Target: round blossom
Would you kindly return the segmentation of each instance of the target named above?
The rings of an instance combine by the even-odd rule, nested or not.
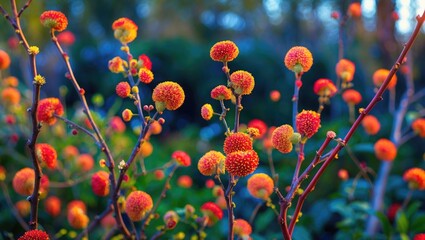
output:
[[[349,174],[347,170],[345,169],[341,169],[337,172],[339,173],[337,174],[339,178],[343,181],[345,181],[349,178]]]
[[[91,154],[88,154],[84,153],[86,154],[81,154],[76,158],[77,165],[81,170],[85,171],[89,171],[93,168],[94,164],[94,160]]]
[[[387,161],[393,161],[395,158],[397,154],[397,149],[393,142],[390,141],[390,140],[382,138],[377,141],[374,146],[374,149],[376,157],[380,160]]]
[[[19,240],[48,240],[50,239],[47,233],[41,230],[35,229],[33,230],[29,230],[25,232],[22,236],[17,239]]]
[[[270,99],[274,102],[276,102],[280,100],[281,94],[278,90],[272,90],[270,93]]]
[[[171,158],[175,160],[179,165],[184,166],[190,166],[191,162],[191,158],[190,157],[186,152],[180,150],[176,150],[178,151],[173,152],[171,156]]]
[[[1,92],[1,98],[4,103],[8,105],[14,105],[19,104],[21,97],[21,95],[17,88],[11,87],[5,87]]]
[[[320,96],[328,97],[332,97],[336,94],[337,90],[336,86],[335,85],[331,80],[323,78],[316,80],[316,82],[314,84],[313,89],[314,93]]]
[[[414,132],[418,134],[420,137],[425,138],[425,118],[418,118],[412,122],[411,126]]]
[[[216,100],[230,100],[232,96],[232,94],[231,90],[227,87],[223,85],[219,85],[212,89],[210,94],[211,98],[212,98]]]
[[[242,238],[243,239],[247,239],[252,232],[252,228],[251,226],[246,220],[242,219],[235,219],[234,224],[234,234]]]
[[[342,59],[337,62],[335,70],[337,75],[343,82],[351,82],[353,79],[355,71],[355,64],[351,61],[347,59]]]
[[[31,211],[31,205],[29,201],[27,200],[19,200],[19,201],[14,204],[16,205],[14,205],[20,216],[25,217],[29,215]]]
[[[0,70],[2,70],[6,69],[10,66],[11,60],[9,54],[3,50],[0,49]]]
[[[185,188],[189,188],[193,185],[193,181],[191,177],[187,175],[184,175],[180,176],[177,180],[177,185],[180,187]]]
[[[151,155],[153,151],[153,145],[148,141],[144,141],[142,145],[141,143],[139,154],[143,157],[145,158]]]
[[[125,72],[125,68],[127,67],[127,62],[122,59],[123,58],[117,57],[112,58],[114,59],[109,60],[108,65],[109,70],[114,73],[118,73]]]
[[[152,82],[154,78],[152,71],[147,68],[141,68],[138,73],[139,78],[140,82],[147,84]]]
[[[117,116],[114,116],[110,119],[109,124],[110,129],[117,133],[123,133],[125,131],[126,127],[126,126],[121,118]]]
[[[133,116],[133,114],[131,110],[129,109],[124,109],[122,113],[122,117],[123,121],[128,122],[130,121]]]
[[[300,46],[295,46],[290,49],[286,54],[284,60],[285,66],[290,70],[296,73],[300,73],[307,72],[311,67],[313,63],[313,58],[311,53],[306,47]]]
[[[174,229],[177,224],[179,220],[179,218],[178,214],[174,211],[170,210],[165,213],[163,219],[165,224],[168,230],[169,229]]]
[[[17,77],[13,76],[8,76],[3,79],[3,84],[6,86],[11,87],[15,87],[15,88],[19,85],[19,81]],[[0,54],[1,55],[1,52]],[[1,59],[0,60],[1,62]],[[1,63],[0,64],[1,66]],[[1,56],[0,57],[1,58]]]
[[[112,25],[112,29],[114,30],[114,37],[122,43],[125,44],[132,42],[137,36],[137,34],[138,26],[131,20],[127,18],[123,17],[118,19],[114,21]]]
[[[204,104],[201,108],[201,115],[203,119],[208,121],[209,120],[213,117],[213,114],[214,112],[211,104]]]
[[[220,152],[212,150],[203,155],[198,162],[198,169],[200,173],[206,176],[210,176],[216,174],[220,174],[225,172],[224,163],[226,157]]]
[[[66,31],[59,33],[57,36],[57,40],[62,44],[68,46],[72,45],[75,41],[75,37],[73,33],[70,31]]]
[[[320,114],[314,111],[308,110],[303,110],[301,113],[297,114],[296,119],[296,127],[298,132],[303,136],[310,138],[317,132],[320,127]]]
[[[42,162],[50,169],[55,169],[57,165],[57,153],[55,149],[50,145],[45,143],[39,143],[35,145],[35,150],[37,158],[38,161]]]
[[[145,213],[151,210],[153,206],[153,202],[151,196],[145,192],[143,191],[132,191],[127,197],[125,205],[125,211],[130,219],[135,222],[139,221],[144,217]]]
[[[42,25],[53,30],[60,32],[66,29],[66,28],[68,24],[68,20],[67,17],[62,13],[63,12],[50,10],[51,11],[46,11],[41,14],[40,19]]]
[[[19,194],[25,196],[31,195],[33,191],[34,187],[34,182],[35,174],[33,169],[27,167],[22,169],[15,173],[12,183],[14,190]]]
[[[243,151],[252,150],[253,148],[253,142],[251,138],[248,134],[240,132],[236,132],[238,133],[232,133],[226,137],[225,141],[224,142],[224,153],[228,155],[229,154],[238,151]]]
[[[162,127],[161,123],[158,122],[158,121],[154,121],[150,124],[149,129],[149,133],[154,134],[152,135],[157,135],[161,133],[162,131]]]
[[[59,215],[61,211],[61,201],[58,197],[54,196],[50,196],[45,200],[44,204],[45,210],[50,216],[55,217]]]
[[[129,83],[127,82],[121,82],[116,85],[116,93],[119,97],[124,98],[126,98],[130,96],[131,92],[131,88]]]
[[[210,56],[214,61],[227,62],[234,60],[238,55],[239,54],[239,50],[235,43],[231,41],[227,40],[225,41],[221,41],[216,43],[211,47],[210,52]]]
[[[87,210],[86,204],[83,201],[79,200],[74,200],[70,202],[69,202],[67,206],[67,212],[69,212],[72,208],[77,207],[79,208],[85,213]]]
[[[217,221],[222,219],[223,217],[223,212],[218,205],[212,202],[206,202],[200,207],[201,211],[207,219],[207,225],[210,226],[211,226],[217,222]]]
[[[46,98],[39,101],[39,105],[37,111],[37,119],[38,121],[43,122],[49,125],[53,125],[56,121],[57,120],[55,116],[54,115],[62,116],[64,114],[64,110],[62,105],[58,98]]]
[[[375,116],[371,115],[366,115],[362,121],[362,125],[366,133],[370,135],[374,135],[378,133],[380,129],[380,123],[378,119]]]
[[[385,69],[379,69],[375,71],[372,77],[374,85],[379,88],[384,82],[389,74],[390,72],[389,70]],[[387,86],[388,89],[390,89],[394,88],[397,83],[397,76],[394,74]]]
[[[67,219],[70,226],[76,229],[82,229],[86,228],[89,222],[89,218],[86,214],[85,204],[83,208],[77,205],[71,207],[70,208],[68,204]]]
[[[281,126],[274,129],[271,136],[271,143],[273,147],[282,153],[288,153],[292,151],[293,147],[291,139],[294,133],[292,126],[291,126],[287,124]]]
[[[231,87],[235,90],[235,94],[243,95],[247,95],[251,93],[253,89],[255,84],[254,77],[249,72],[241,70],[232,73],[230,76]]]
[[[158,112],[163,112],[165,109],[170,110],[175,110],[179,108],[183,103],[185,99],[185,94],[183,90],[179,84],[170,81],[166,81],[159,84],[155,87],[152,94],[152,98],[155,103],[156,108]]]
[[[358,2],[354,2],[350,4],[347,10],[347,15],[353,18],[360,18],[362,14],[361,8],[361,4]]]
[[[274,183],[271,177],[266,174],[262,173],[258,173],[253,175],[248,179],[247,184],[247,188],[249,192],[253,197],[258,198],[265,200],[267,200],[272,193],[273,193]]]
[[[106,196],[109,194],[110,184],[109,179],[109,175],[107,172],[103,171],[99,171],[92,175],[91,182],[92,191],[93,191],[95,195],[102,197]]]
[[[146,54],[143,54],[138,57],[138,64],[141,68],[145,68],[149,70],[152,70],[152,63],[150,59]]]
[[[248,122],[247,127],[250,128],[255,128],[259,130],[259,135],[255,138],[262,138],[266,133],[268,128],[265,122],[259,119],[252,119],[252,120]]]
[[[403,179],[407,182],[409,183],[409,187],[413,189],[424,190],[425,190],[425,170],[420,168],[409,168],[403,175]]]
[[[239,177],[243,177],[248,175],[254,172],[256,169],[259,163],[259,157],[257,153],[253,150],[249,150],[245,151],[239,151],[233,152],[227,155],[225,162],[225,167],[227,171],[228,172],[233,175]]]
[[[342,93],[342,97],[344,101],[348,104],[352,105],[356,105],[360,103],[362,99],[362,98],[361,94],[357,91],[353,89],[348,89]]]

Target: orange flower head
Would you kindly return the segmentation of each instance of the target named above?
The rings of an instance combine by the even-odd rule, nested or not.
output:
[[[226,158],[222,153],[217,151],[211,150],[203,155],[198,162],[198,169],[200,173],[206,176],[210,176],[216,174],[221,174],[225,172],[224,163]]]
[[[176,162],[177,163],[182,166],[186,166],[186,167],[191,165],[191,159],[189,155],[185,152],[180,150],[176,150],[178,151],[173,152],[171,156],[171,158],[175,160]]]
[[[162,131],[162,126],[158,121],[154,121],[150,124],[149,129],[149,133],[154,134],[152,135],[157,135],[161,133]]]
[[[82,229],[86,228],[89,222],[89,219],[85,212],[85,210],[77,206],[74,206],[67,211],[67,219],[70,226],[76,229]]]
[[[149,70],[152,70],[152,63],[150,59],[146,54],[143,54],[139,56],[138,60],[138,64],[141,68],[145,68]]]
[[[22,236],[17,239],[19,240],[48,240],[50,239],[48,234],[41,230],[36,229],[32,230],[29,230],[25,232]]]
[[[39,191],[40,195],[40,198],[45,198],[48,192],[50,182],[48,177],[47,175],[43,175],[40,180],[40,187]]]
[[[123,17],[118,19],[114,21],[112,25],[112,29],[114,30],[114,37],[118,40],[123,44],[126,44],[131,42],[137,37],[137,33],[138,27],[133,21],[127,18]]]
[[[152,71],[147,68],[141,68],[138,74],[140,82],[147,84],[152,82],[154,78],[154,73],[153,75]]]
[[[235,219],[234,224],[234,234],[238,236],[243,239],[249,239],[249,236],[252,232],[252,228],[251,226],[246,220],[242,219]]]
[[[145,213],[151,210],[153,206],[153,202],[151,196],[145,192],[141,191],[132,191],[127,197],[125,207],[125,211],[130,219],[135,222],[139,221],[144,217]]]
[[[414,240],[425,240],[425,233],[418,233],[420,234],[416,234],[413,239]]]
[[[185,94],[182,88],[179,84],[170,81],[166,81],[159,84],[155,87],[152,94],[152,98],[155,103],[156,108],[158,112],[163,112],[165,109],[170,110],[175,110],[179,108],[183,103],[185,99]]]
[[[47,197],[44,203],[44,207],[47,214],[53,217],[57,217],[60,214],[61,210],[61,201],[58,197],[54,196]]]
[[[265,122],[259,119],[252,119],[252,120],[248,122],[247,127],[250,128],[255,128],[259,130],[259,135],[255,138],[260,138],[264,137],[267,132],[268,127],[267,126]]]
[[[14,87],[16,88],[19,84],[19,79],[14,76],[8,76],[3,79],[3,84],[6,86],[10,87]]]
[[[307,72],[311,67],[313,63],[313,58],[311,53],[306,47],[300,46],[295,46],[290,49],[286,54],[285,58],[284,59],[285,66],[290,70],[294,72],[299,74],[300,73]]]
[[[108,65],[109,70],[114,73],[121,73],[126,71],[125,69],[128,65],[126,61],[125,61],[119,57],[114,57],[113,59],[109,60]]]
[[[347,170],[345,169],[340,169],[338,172],[338,176],[342,181],[346,181],[349,177],[349,174]]]
[[[353,89],[348,89],[342,93],[342,97],[344,101],[348,104],[356,105],[360,103],[362,101],[362,97],[360,93],[357,91]]]
[[[75,35],[70,31],[66,31],[59,33],[57,36],[57,40],[58,40],[60,44],[64,45],[69,46],[73,44],[74,44],[75,40]]]
[[[274,102],[275,102],[279,101],[281,97],[281,93],[277,90],[272,90],[270,93],[270,99]]]
[[[117,133],[122,133],[126,130],[126,126],[121,118],[117,116],[115,116],[111,118],[109,122],[109,126],[111,130]]]
[[[293,127],[287,124],[286,124],[279,127],[275,128],[273,132],[272,131],[271,142],[272,146],[276,149],[282,153],[288,153],[292,151],[293,147],[291,139],[294,133]]]
[[[129,122],[132,118],[134,114],[132,112],[130,109],[124,109],[122,113],[122,118],[125,122]]]
[[[2,166],[0,164],[0,182],[5,180],[6,178],[6,169]]]
[[[227,40],[225,41],[221,41],[214,44],[211,48],[210,52],[210,56],[214,61],[227,62],[234,60],[238,55],[239,54],[239,50],[235,43],[231,41]]]
[[[204,104],[201,108],[201,116],[203,119],[208,121],[209,120],[213,117],[213,114],[214,112],[211,104]]]
[[[362,14],[361,5],[359,2],[354,2],[350,4],[347,10],[347,15],[353,18],[360,18]]]
[[[320,124],[320,114],[314,111],[308,110],[303,110],[301,113],[297,114],[296,119],[296,123],[297,131],[303,136],[310,138],[317,132],[321,125]]]
[[[165,213],[163,219],[167,229],[170,230],[175,228],[179,220],[179,216],[178,215],[175,211],[170,210]]]
[[[130,96],[131,94],[131,88],[129,83],[124,81],[119,83],[116,86],[116,93],[119,97],[124,98],[126,98]]]
[[[10,66],[11,60],[9,54],[3,50],[0,49],[0,70],[2,70],[6,69]]]
[[[212,202],[206,202],[200,207],[201,211],[207,219],[207,225],[210,226],[214,225],[215,223],[223,218],[223,212],[218,205]]]
[[[21,97],[21,95],[17,88],[11,87],[5,87],[1,92],[2,101],[7,105],[15,105],[19,104]]]
[[[67,17],[62,13],[63,12],[50,10],[51,11],[46,11],[41,14],[40,19],[42,25],[55,31],[61,32],[62,31],[66,29],[68,24],[68,20]]]
[[[31,211],[31,206],[29,201],[27,200],[21,200],[17,202],[16,201],[15,205],[14,205],[20,216],[25,217],[29,215]]]
[[[397,154],[397,149],[395,145],[390,140],[382,138],[377,141],[374,146],[374,149],[376,157],[380,160],[387,161],[393,161],[395,158]]]
[[[388,75],[389,75],[390,71],[386,69],[379,69],[375,71],[372,77],[374,85],[379,88],[384,82]],[[396,86],[397,82],[397,76],[394,74],[387,86],[388,89],[392,89]]]
[[[76,162],[77,162],[77,166],[82,170],[86,172],[91,170],[93,168],[94,164],[94,160],[91,154],[86,154],[80,154],[77,159]]]
[[[257,153],[253,150],[248,150],[246,151],[239,151],[233,152],[227,155],[225,162],[225,167],[228,172],[233,175],[239,177],[243,177],[248,175],[254,172],[258,166],[259,162],[259,157]]]
[[[37,158],[37,160],[43,163],[50,169],[55,169],[57,165],[57,153],[55,149],[50,145],[46,143],[39,143],[35,145],[35,150]]]
[[[78,148],[72,145],[70,145],[66,146],[63,150],[62,155],[65,159],[70,159],[75,157],[79,155],[79,151]]]
[[[22,169],[15,173],[12,184],[15,191],[19,194],[23,196],[28,196],[32,194],[34,188],[34,184],[35,174],[33,169],[27,167]]]
[[[233,152],[239,151],[243,151],[252,150],[253,148],[253,142],[251,138],[248,134],[240,132],[236,132],[238,133],[232,133],[226,137],[225,141],[224,142],[224,153],[227,155]]]
[[[211,98],[215,99],[216,100],[230,100],[232,96],[232,94],[231,90],[227,87],[223,85],[220,85],[212,89],[210,94]]]
[[[83,201],[79,200],[74,200],[70,202],[69,202],[67,206],[67,212],[69,212],[72,208],[76,207],[81,209],[84,212],[82,213],[86,213],[87,209],[86,205]]]
[[[141,143],[140,150],[139,154],[141,154],[141,156],[145,158],[151,155],[153,151],[153,146],[149,141],[145,141],[142,145]]]
[[[230,76],[231,87],[235,90],[235,94],[243,95],[247,95],[251,93],[253,89],[255,84],[254,77],[249,72],[241,70],[232,73]]]
[[[193,181],[191,177],[187,175],[184,175],[180,176],[177,180],[177,185],[180,187],[185,188],[189,188],[193,185]]]
[[[365,131],[368,135],[374,135],[378,133],[380,129],[380,123],[378,119],[374,116],[372,115],[368,115],[366,116],[365,116],[362,122],[362,125]]]
[[[247,188],[251,196],[265,200],[267,200],[272,193],[273,193],[274,183],[271,177],[266,174],[262,173],[258,173],[253,175],[248,179],[247,184]]]
[[[425,138],[425,118],[418,118],[412,122],[411,126],[414,132],[418,134],[421,138]]]
[[[351,61],[347,59],[340,59],[336,65],[336,68],[335,68],[337,76],[344,82],[351,82],[353,79],[355,71],[355,64]]]
[[[337,90],[336,86],[335,85],[331,80],[323,78],[316,80],[313,87],[314,93],[320,96],[328,97],[332,97],[336,94]]]
[[[109,175],[107,172],[103,171],[99,171],[92,175],[91,183],[92,191],[93,191],[95,195],[102,197],[107,196],[109,193],[110,186]]]
[[[55,116],[54,115],[62,116],[64,114],[64,110],[62,105],[58,98],[46,98],[41,100],[40,99],[37,114],[37,120],[41,122],[45,123],[49,125],[53,125],[57,120]]]
[[[407,182],[409,183],[409,187],[412,189],[425,190],[425,170],[420,168],[409,168],[403,175],[403,179]]]

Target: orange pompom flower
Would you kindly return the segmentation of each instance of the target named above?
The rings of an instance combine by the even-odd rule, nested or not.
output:
[[[351,82],[353,79],[355,71],[355,64],[351,61],[347,59],[342,59],[337,62],[335,70],[337,75],[343,82]]]
[[[374,116],[372,115],[368,115],[366,116],[365,116],[362,122],[362,125],[366,133],[370,135],[374,135],[378,133],[380,129],[380,123],[378,119]]]
[[[41,14],[40,19],[42,25],[53,30],[60,32],[66,29],[66,28],[68,24],[68,20],[67,17],[62,13],[63,12],[50,10],[51,11],[46,11]]]
[[[320,114],[314,111],[308,110],[303,110],[301,113],[297,114],[296,119],[296,126],[297,130],[303,137],[310,138],[317,132],[321,125],[320,124]]]
[[[10,66],[11,60],[9,54],[3,50],[0,49],[0,70],[2,70],[6,69]]]
[[[390,71],[386,69],[379,69],[375,71],[372,77],[374,85],[379,88],[384,82],[388,75],[389,75]],[[388,89],[391,89],[395,87],[397,83],[397,76],[394,74],[387,86]]]
[[[393,142],[390,141],[390,140],[382,138],[377,141],[374,146],[374,149],[376,157],[380,160],[387,161],[393,161],[395,158],[397,154],[397,149]]]
[[[413,189],[424,190],[425,190],[425,170],[420,168],[409,168],[403,175],[403,179],[407,182],[409,183],[409,188]]]
[[[29,201],[27,200],[19,200],[19,201],[15,203],[14,207],[15,207],[20,216],[25,217],[29,215],[31,211],[31,205]]]
[[[58,197],[54,196],[51,196],[45,199],[44,206],[45,210],[50,216],[55,217],[59,215],[61,211],[61,201]]]
[[[109,70],[114,73],[120,73],[125,72],[125,68],[128,66],[127,62],[122,59],[123,58],[117,57],[112,58],[114,59],[109,60],[108,65]]]
[[[50,239],[48,234],[41,230],[36,229],[32,230],[29,230],[25,232],[22,236],[17,239],[19,240],[48,240]]]
[[[153,145],[148,141],[144,141],[142,145],[141,143],[140,150],[139,154],[143,157],[145,158],[151,155],[153,151]]]
[[[241,70],[233,72],[230,76],[230,80],[231,86],[234,90],[235,94],[242,95],[247,95],[251,93],[253,89],[255,84],[254,77],[249,72]]]
[[[141,68],[145,68],[149,70],[152,70],[152,63],[150,59],[146,54],[143,54],[138,57],[138,64]]]
[[[226,157],[220,152],[212,150],[203,155],[198,162],[198,169],[200,173],[206,176],[210,176],[216,174],[221,174],[225,172],[224,163]]]
[[[281,94],[278,90],[272,90],[270,93],[270,99],[274,102],[276,102],[280,100]]]
[[[107,172],[103,171],[99,171],[92,175],[91,182],[91,186],[93,191],[95,195],[102,197],[107,196],[109,193],[110,186],[109,175]]]
[[[178,214],[174,211],[170,210],[165,213],[163,219],[166,226],[166,228],[170,230],[175,228],[179,220],[179,218]]]
[[[122,133],[126,130],[126,126],[121,118],[117,116],[115,116],[111,118],[109,122],[109,126],[111,130],[117,133]]]
[[[414,132],[418,134],[421,138],[425,138],[425,118],[418,118],[412,122],[411,126]]]
[[[42,162],[50,169],[55,169],[57,165],[57,153],[55,149],[50,145],[46,143],[39,143],[35,145],[35,150],[37,158],[38,161]]]
[[[15,173],[12,183],[14,190],[19,194],[24,196],[28,196],[32,194],[34,187],[35,174],[33,169],[27,167],[22,169]]]
[[[249,239],[249,236],[252,232],[252,228],[251,226],[246,220],[242,219],[235,219],[234,224],[234,234],[238,236],[242,239]]]
[[[129,83],[127,82],[121,82],[116,85],[116,93],[119,97],[124,98],[126,98],[130,96],[131,92],[131,88]]]
[[[84,154],[80,154],[77,159],[76,162],[78,167],[82,170],[86,172],[89,171],[93,168],[94,164],[94,160],[91,154],[86,154],[86,153]]]
[[[89,218],[86,214],[85,204],[84,207],[84,208],[77,206],[75,206],[68,208],[67,215],[67,219],[70,226],[76,229],[82,229],[86,228],[89,222]]]
[[[225,141],[224,142],[224,153],[228,155],[229,154],[238,151],[243,151],[252,150],[253,148],[253,142],[251,138],[248,134],[240,132],[236,132],[238,133],[232,133],[226,137]]]
[[[311,67],[313,63],[313,58],[311,53],[306,47],[300,46],[295,46],[290,49],[286,54],[284,60],[285,66],[290,70],[298,74],[305,72],[307,72]]]
[[[227,62],[234,60],[238,55],[239,54],[239,50],[235,43],[231,41],[227,40],[225,41],[221,41],[216,43],[211,47],[210,52],[210,56],[214,61]]]
[[[353,89],[348,89],[342,93],[342,97],[344,101],[348,104],[352,105],[356,105],[360,103],[362,99],[362,98],[361,94],[357,91]]]
[[[339,173],[337,174],[339,178],[343,181],[344,181],[348,180],[349,176],[349,174],[347,170],[345,169],[341,169],[337,172]]]
[[[175,110],[179,108],[183,103],[185,99],[185,94],[183,90],[179,84],[170,81],[166,81],[159,84],[155,87],[152,94],[152,98],[155,103],[156,108],[158,112],[163,112],[165,109],[170,110]]]
[[[191,177],[187,175],[184,175],[180,176],[177,180],[177,185],[180,187],[185,188],[189,188],[193,185],[193,181]]]
[[[223,85],[220,85],[212,89],[210,94],[211,98],[212,98],[216,100],[230,100],[232,96],[232,94],[231,90],[227,87]]]
[[[273,147],[282,153],[288,153],[292,151],[293,147],[292,142],[291,140],[294,133],[293,127],[287,124],[286,124],[281,126],[274,129],[271,136],[271,143]]]
[[[123,121],[128,122],[132,119],[133,115],[134,115],[130,109],[124,109],[122,113],[122,117]]]
[[[248,179],[247,184],[247,188],[251,196],[265,200],[267,200],[272,193],[273,193],[274,183],[271,177],[266,174],[262,173],[258,173],[253,175]]]
[[[176,150],[178,151],[173,152],[171,156],[171,158],[175,160],[176,162],[177,163],[182,166],[186,166],[186,167],[191,165],[191,159],[189,155],[185,152],[180,150]]]
[[[118,19],[114,21],[112,25],[112,29],[114,30],[114,37],[118,40],[123,44],[126,44],[131,42],[137,37],[137,33],[138,27],[133,21],[127,18],[123,17]]]
[[[70,159],[76,157],[79,153],[79,152],[78,148],[72,145],[69,145],[65,147],[62,152],[62,156],[66,159]]]
[[[358,2],[354,2],[350,4],[347,10],[347,15],[353,18],[360,18],[362,14],[361,8],[361,4]]]
[[[213,117],[214,112],[212,108],[212,105],[210,104],[204,104],[201,108],[201,116],[203,119],[208,121],[209,120]]]
[[[157,135],[161,133],[162,131],[162,126],[158,121],[154,121],[150,124],[149,129],[149,133],[155,135]]]
[[[215,223],[223,218],[223,212],[218,205],[212,202],[206,202],[200,207],[201,211],[207,219],[207,226],[211,226],[215,224]]]
[[[420,234],[416,234],[413,239],[414,240],[425,240],[425,233],[418,233]]]
[[[152,71],[147,68],[141,68],[138,73],[139,78],[140,82],[147,84],[151,83],[152,82],[154,78],[154,73],[153,75]]]
[[[258,166],[259,162],[259,157],[257,153],[253,150],[248,150],[246,151],[239,151],[233,152],[227,155],[225,162],[225,167],[228,172],[233,175],[239,177],[243,177],[248,175],[254,172]]]
[[[252,119],[252,120],[248,122],[247,127],[250,128],[255,128],[259,130],[259,135],[255,138],[262,138],[267,132],[268,127],[267,126],[265,122],[259,119]]]
[[[37,120],[41,122],[45,123],[49,125],[53,125],[56,121],[57,120],[55,116],[54,115],[62,116],[64,114],[64,110],[62,105],[58,98],[46,98],[41,100],[40,100],[37,113]]]
[[[75,37],[73,33],[70,31],[66,31],[62,32],[57,35],[57,39],[61,45],[62,44],[68,46],[72,45],[75,41]]]
[[[7,105],[14,105],[19,104],[21,97],[21,95],[17,88],[11,87],[5,87],[1,92],[1,97],[3,102]]]
[[[3,84],[6,86],[11,87],[15,87],[15,88],[19,85],[19,81],[17,77],[13,76],[8,76],[3,79]],[[1,55],[0,57],[1,59]]]
[[[139,221],[144,217],[145,213],[151,210],[153,206],[153,202],[151,196],[145,192],[141,191],[132,191],[127,197],[125,207],[125,211],[130,219],[135,222]]]
[[[337,90],[336,86],[335,85],[331,80],[323,78],[316,80],[316,82],[314,84],[313,89],[314,93],[320,96],[329,98],[334,96],[336,94]]]

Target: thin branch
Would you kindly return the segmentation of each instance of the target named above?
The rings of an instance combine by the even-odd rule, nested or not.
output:
[[[26,3],[21,9],[18,14],[18,17],[20,17],[24,11],[28,8],[32,1],[33,0],[28,0]]]
[[[0,185],[2,189],[4,197],[8,206],[15,218],[24,230],[27,231],[29,230],[29,226],[28,225],[21,216],[16,209],[13,204],[9,194],[8,189],[6,185],[3,181],[0,181]]]
[[[63,121],[69,125],[74,128],[76,128],[82,131],[93,139],[96,143],[96,144],[100,146],[100,143],[94,134],[92,133],[87,129],[72,121],[66,118],[59,116],[55,114],[54,115],[55,117]]]

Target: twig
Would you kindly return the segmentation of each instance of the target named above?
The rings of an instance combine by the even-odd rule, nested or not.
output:
[[[55,114],[54,115],[55,117],[63,121],[69,125],[74,128],[76,128],[82,131],[93,139],[96,143],[96,144],[100,146],[100,142],[98,140],[95,135],[85,128],[74,122],[66,118],[59,116]]]

